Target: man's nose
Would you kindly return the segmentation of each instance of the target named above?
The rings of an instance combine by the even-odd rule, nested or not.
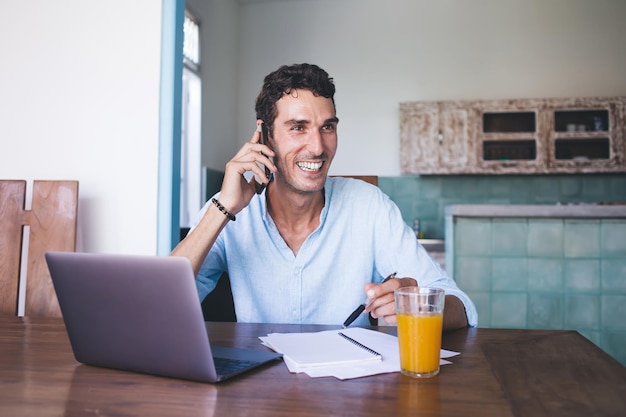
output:
[[[319,155],[323,153],[323,136],[320,130],[312,130],[309,136],[307,146],[310,152],[316,155]]]

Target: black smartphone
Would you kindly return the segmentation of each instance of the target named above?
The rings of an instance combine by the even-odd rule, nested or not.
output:
[[[273,179],[273,174],[267,167],[263,166],[265,171],[265,174],[268,179],[268,184],[261,183],[256,179],[256,193],[260,195],[267,186]],[[261,126],[260,139],[259,143],[267,145],[267,141],[268,131],[267,126],[262,121]],[[262,154],[265,156],[267,155]]]

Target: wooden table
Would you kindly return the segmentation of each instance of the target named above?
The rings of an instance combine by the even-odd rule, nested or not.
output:
[[[269,416],[499,416],[623,416],[626,409],[626,368],[576,332],[558,331],[483,329],[468,329],[443,334],[443,348],[462,352],[450,365],[443,366],[440,375],[432,379],[418,380],[395,373],[343,381],[332,378],[311,378],[303,374],[290,374],[282,360],[224,383],[205,384],[79,365],[75,360],[61,319],[47,319],[0,317],[0,416]],[[257,337],[272,332],[318,331],[331,328],[326,326],[217,323],[207,323],[213,343],[264,350]],[[396,328],[380,327],[382,331],[393,333]]]

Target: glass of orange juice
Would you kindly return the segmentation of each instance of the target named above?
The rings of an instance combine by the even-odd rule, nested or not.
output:
[[[415,378],[436,376],[439,372],[440,353],[443,323],[443,315],[445,295],[444,289],[423,287],[403,287],[395,290],[395,297],[401,373]]]

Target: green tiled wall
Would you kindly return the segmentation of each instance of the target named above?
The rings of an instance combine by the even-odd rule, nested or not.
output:
[[[548,219],[526,218],[471,218],[455,217],[456,221],[448,223],[453,229],[453,267],[448,269],[454,276],[458,284],[474,301],[478,310],[480,327],[559,329],[576,329],[626,366],[626,219]]]
[[[425,233],[426,238],[442,239],[445,234],[444,206],[454,204],[542,204],[608,202],[626,202],[626,174],[586,175],[512,175],[484,176],[472,175],[379,177],[379,187],[391,197],[399,207],[406,222],[413,226],[413,219],[419,219],[421,228]]]

